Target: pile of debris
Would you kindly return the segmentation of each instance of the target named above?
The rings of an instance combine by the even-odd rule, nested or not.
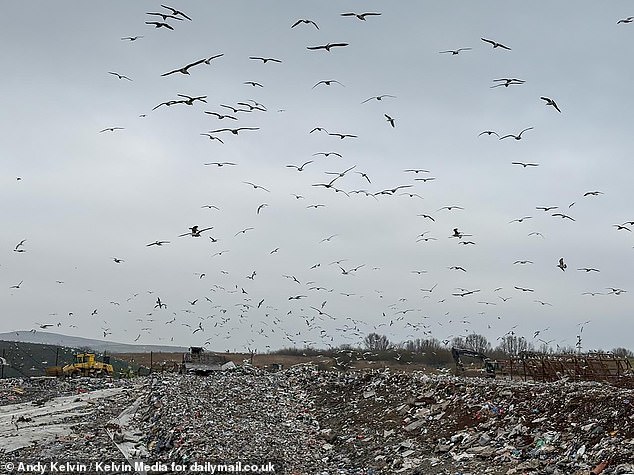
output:
[[[610,467],[604,474],[634,472],[634,390],[617,388],[599,383],[542,383],[413,374],[397,374],[383,372],[327,373],[295,376],[295,380],[307,387],[314,387],[311,413],[320,423],[323,445],[331,451],[333,458],[361,469],[374,469],[375,473],[494,474],[585,474],[601,460],[611,459]]]
[[[171,462],[187,465],[197,462],[230,463],[240,462],[260,465],[272,462],[277,468],[275,473],[306,473],[315,474],[336,472],[323,472],[321,441],[315,421],[306,415],[305,408],[310,405],[308,392],[299,387],[292,387],[284,373],[273,373],[247,368],[229,372],[215,372],[206,377],[165,375],[152,379],[144,406],[135,416],[137,427],[142,427],[144,444],[148,451],[149,460]]]
[[[49,460],[102,460],[112,454],[113,447],[110,438],[104,428],[112,418],[117,416],[138,397],[139,388],[133,381],[127,380],[108,381],[91,378],[81,378],[62,380],[47,378],[1,380],[0,394],[0,461]]]
[[[78,394],[101,389],[116,387],[129,384],[122,380],[115,380],[108,378],[69,378],[63,379],[51,377],[33,377],[31,378],[16,378],[0,379],[0,406],[19,403],[30,402],[37,404],[42,403],[54,397]]]
[[[430,474],[439,475],[514,475],[537,474],[562,475],[585,474],[604,458],[611,461],[604,475],[634,473],[634,390],[593,382],[565,382],[541,383],[378,371],[335,372],[318,370],[316,366],[304,365],[273,373],[246,366],[230,371],[216,371],[205,377],[169,373],[113,383],[96,380],[51,383],[45,392],[74,394],[70,397],[54,399],[55,405],[49,412],[29,412],[30,421],[22,421],[4,438],[19,442],[29,429],[51,430],[51,437],[12,450],[9,456],[19,459],[32,458],[85,459],[87,453],[98,460],[115,457],[154,463],[251,463],[262,465],[272,461],[277,473],[328,475]],[[0,387],[1,398],[22,397],[11,393],[12,384],[4,381]],[[13,380],[14,387],[29,388],[41,383]],[[63,422],[62,431],[49,427],[58,417]],[[81,392],[85,385],[114,385]],[[60,415],[60,404],[73,409]],[[0,418],[11,406],[0,406]]]

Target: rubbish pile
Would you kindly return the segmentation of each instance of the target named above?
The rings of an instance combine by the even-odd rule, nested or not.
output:
[[[121,386],[128,384],[123,380],[115,380],[108,378],[69,378],[63,379],[52,377],[35,377],[31,378],[14,378],[0,379],[0,406],[26,402],[33,402],[37,404],[55,397],[82,393],[102,389]]]
[[[0,461],[52,460],[98,460],[112,453],[112,444],[104,428],[110,419],[121,413],[136,397],[139,388],[130,380],[107,381],[84,378],[61,380],[46,378],[12,379],[0,380]]]
[[[319,371],[316,366],[304,365],[273,373],[244,365],[232,371],[218,371],[206,376],[163,374],[122,382],[85,381],[51,383],[44,393],[68,393],[76,395],[63,404],[77,404],[63,421],[65,431],[10,452],[13,458],[35,457],[72,458],[136,458],[148,463],[165,462],[189,465],[195,462],[274,464],[277,473],[297,475],[359,475],[402,474],[467,475],[586,474],[603,459],[611,460],[604,474],[634,474],[634,390],[591,382],[565,382],[542,383],[379,371]],[[34,412],[8,438],[24,434],[30,424],[44,429],[47,425],[46,413]],[[8,379],[0,385],[2,404],[8,400],[12,386]],[[118,387],[95,387],[81,394],[82,385],[122,384]],[[14,387],[28,388],[39,383],[14,381]]]
[[[555,475],[586,474],[602,459],[611,459],[610,466],[603,474],[634,472],[634,390],[617,388],[595,382],[575,383],[566,382],[544,383],[399,373],[382,372],[326,373],[294,378],[308,387],[314,387],[311,413],[319,422],[324,441],[335,459],[362,469],[373,469],[374,473],[467,474],[551,474]]]
[[[190,375],[164,375],[152,379],[144,408],[136,414],[136,423],[146,435],[142,439],[152,461],[167,461],[189,466],[195,462],[232,463],[239,462],[260,465],[272,462],[277,468],[275,473],[324,474],[323,468],[330,464],[323,463],[317,424],[305,411],[310,404],[308,391],[300,387],[293,387],[284,373],[269,373],[249,367],[230,372],[215,372],[205,377]]]

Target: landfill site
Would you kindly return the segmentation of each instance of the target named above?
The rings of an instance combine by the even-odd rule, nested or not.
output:
[[[332,475],[425,474],[465,475],[586,474],[602,460],[609,461],[604,475],[634,473],[634,388],[627,373],[613,381],[574,380],[564,374],[552,382],[501,376],[494,378],[458,376],[449,372],[398,371],[390,368],[367,370],[325,370],[314,364],[300,364],[275,371],[256,367],[246,362],[203,374],[163,372],[127,379],[78,377],[72,378],[12,378],[0,380],[0,450],[4,473],[18,473],[19,463],[48,463],[42,471],[22,469],[21,473],[54,473],[62,462],[69,473],[136,473],[129,467],[146,467],[137,473],[212,473],[205,463],[224,464],[229,472],[236,463],[256,465],[265,473]],[[112,462],[108,470],[102,469],[105,462]]]

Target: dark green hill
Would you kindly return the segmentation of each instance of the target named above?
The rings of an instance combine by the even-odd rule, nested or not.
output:
[[[0,375],[4,378],[21,377],[44,376],[47,367],[52,366],[62,366],[73,362],[74,356],[78,351],[89,350],[87,347],[79,348],[71,348],[52,345],[0,340],[0,356],[6,359],[8,366],[0,367]],[[122,370],[126,370],[130,366],[129,362],[118,360],[111,354],[111,363],[115,369],[115,374],[119,374]],[[103,353],[95,352],[97,360],[101,360]],[[131,368],[136,371],[137,367]]]

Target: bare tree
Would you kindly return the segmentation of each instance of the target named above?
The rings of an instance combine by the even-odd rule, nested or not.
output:
[[[516,356],[525,351],[534,351],[534,346],[530,343],[522,336],[519,337],[515,335],[505,335],[501,340],[496,350],[501,352],[505,354],[505,355]]]
[[[401,345],[403,349],[414,353],[421,354],[426,353],[432,351],[438,351],[441,347],[440,342],[435,338],[421,339],[420,338],[413,340],[409,340],[405,342]]]
[[[371,351],[385,351],[390,348],[390,342],[388,338],[384,335],[380,335],[376,333],[369,333],[364,339],[364,343],[367,349]]]
[[[473,333],[466,336],[464,341],[465,347],[478,352],[483,353],[487,353],[491,351],[491,346],[486,337],[480,334]]]
[[[461,337],[453,337],[451,341],[451,345],[452,347],[461,348],[466,348],[465,339]]]
[[[611,350],[611,352],[616,356],[622,357],[625,358],[632,358],[634,357],[634,353],[630,350],[626,348],[622,347],[618,347]]]

